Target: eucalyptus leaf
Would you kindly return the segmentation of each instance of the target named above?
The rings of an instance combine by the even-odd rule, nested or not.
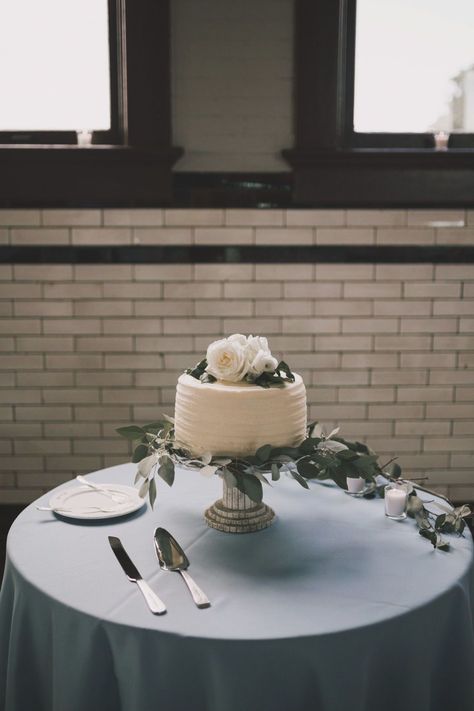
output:
[[[153,509],[156,498],[156,483],[154,478],[153,477],[150,481],[149,488],[149,499],[152,510]]]
[[[237,479],[235,475],[226,467],[224,467],[222,471],[222,475],[224,480],[228,487],[235,487],[237,484]]]
[[[341,452],[349,448],[344,444],[335,440],[323,440],[318,446],[319,449],[325,450],[329,450],[333,452]]]
[[[309,486],[306,480],[303,476],[301,476],[297,470],[291,469],[291,474],[296,481],[304,488],[309,490]]]
[[[146,478],[140,487],[139,492],[139,496],[144,499],[147,494],[149,487],[149,480],[147,479]]]
[[[395,462],[393,462],[388,468],[388,472],[392,478],[398,478],[402,475],[402,470],[399,464]]]
[[[132,462],[135,463],[141,462],[145,457],[147,457],[149,449],[147,445],[143,444],[139,444],[135,449],[132,456]]]
[[[152,422],[147,424],[143,426],[143,430],[151,433],[155,434],[160,430],[168,424],[166,422],[159,420],[161,421]]]
[[[416,495],[408,497],[407,508],[407,514],[412,517],[417,513],[423,510],[424,508],[422,500]]]
[[[272,481],[278,481],[280,478],[280,471],[278,466],[274,461],[271,466]]]
[[[263,493],[262,484],[259,479],[252,475],[248,475],[242,474],[242,481],[244,492],[250,499],[256,503],[261,503],[263,497]]]
[[[203,476],[208,477],[213,476],[218,468],[219,467],[212,465],[208,464],[199,469],[199,473]]]
[[[157,453],[153,453],[141,460],[138,466],[138,470],[143,478],[148,477],[152,469],[156,465],[158,457],[157,459]]]
[[[309,437],[304,440],[301,444],[299,448],[303,453],[310,453],[314,451],[322,440],[318,437]]]
[[[295,377],[288,365],[285,361],[280,361],[278,365],[277,364],[276,372],[280,374],[282,371],[286,377],[287,381],[293,382],[295,381]]]
[[[134,440],[141,439],[145,433],[144,429],[140,427],[133,425],[117,428],[116,431],[119,435],[125,438],[130,440]]]
[[[266,444],[262,446],[256,451],[255,455],[258,460],[263,463],[267,461],[270,457],[272,450],[272,445],[268,444]]]
[[[166,455],[164,455],[160,458],[158,470],[158,475],[171,487],[174,481],[175,469],[174,464],[171,458]]]
[[[310,424],[308,428],[308,433],[309,437],[319,438],[320,439],[322,438],[324,433],[323,430],[322,426],[318,421],[311,423]]]
[[[315,478],[318,476],[319,470],[317,466],[312,462],[310,457],[305,458],[301,459],[297,462],[297,470],[299,474],[307,478]]]
[[[232,459],[231,458],[221,457],[216,457],[212,459],[212,463],[215,464],[219,466],[224,466],[230,463],[231,463]]]
[[[422,528],[419,530],[419,534],[430,541],[435,548],[436,546],[438,537],[435,531],[426,528]]]

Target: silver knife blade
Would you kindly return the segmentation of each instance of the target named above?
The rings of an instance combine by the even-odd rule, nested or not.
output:
[[[135,582],[142,579],[142,577],[135,565],[131,560],[118,537],[110,536],[108,538],[111,547],[119,563],[130,581]]]

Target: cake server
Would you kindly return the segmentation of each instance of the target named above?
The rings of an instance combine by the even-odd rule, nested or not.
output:
[[[198,608],[207,608],[211,604],[208,598],[186,571],[189,566],[189,560],[181,547],[171,534],[165,528],[157,527],[154,533],[154,541],[156,553],[159,561],[160,568],[167,571],[179,572],[186,584]]]
[[[159,597],[153,591],[143,579],[138,570],[129,557],[118,537],[110,536],[108,538],[111,547],[120,565],[130,581],[137,584],[144,597],[151,612],[158,615],[166,613],[166,607]]]

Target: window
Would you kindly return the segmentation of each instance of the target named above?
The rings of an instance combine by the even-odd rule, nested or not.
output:
[[[107,0],[82,0],[80,6],[73,0],[11,0],[0,3],[0,94],[3,98],[0,113],[0,143],[65,143],[76,142],[76,132],[100,134],[101,143],[114,143],[111,136],[112,116],[116,121],[117,107],[112,105],[110,68],[116,65],[115,42],[109,43],[109,26],[114,27],[113,10],[110,19]]]
[[[452,133],[450,145],[455,148],[460,143],[456,134],[474,132],[474,6],[470,0],[453,0],[449,4],[442,0],[358,0],[356,10],[354,80],[354,145],[398,145],[429,147],[433,145],[433,133],[440,131]]]
[[[474,129],[474,102],[471,87],[474,83],[474,52],[471,48],[474,31],[474,9],[469,0],[454,0],[449,4],[435,0],[295,0],[295,147],[283,153],[294,169],[295,203],[303,205],[371,207],[396,206],[402,207],[463,206],[474,204]],[[448,152],[434,151],[433,133],[439,128],[452,133]]]
[[[172,166],[181,153],[171,146],[169,54],[169,0],[84,0],[80,3],[69,0],[1,0],[0,5],[0,164],[0,207],[69,206],[150,206],[170,203],[172,191]],[[77,145],[77,131],[86,135],[93,130],[93,145]]]

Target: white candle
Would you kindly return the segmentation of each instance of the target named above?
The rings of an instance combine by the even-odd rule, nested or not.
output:
[[[435,146],[436,151],[445,151],[448,149],[449,133],[442,131],[440,131],[434,134]]]
[[[78,145],[83,146],[91,146],[92,144],[92,131],[86,130],[81,130],[76,132],[77,134],[77,141]]]
[[[355,478],[347,477],[346,480],[347,484],[347,488],[350,493],[358,493],[362,492],[365,486],[365,480],[361,477]]]
[[[405,514],[405,510],[407,497],[407,493],[403,490],[393,488],[385,491],[385,511],[387,515],[395,517],[402,516]]]

